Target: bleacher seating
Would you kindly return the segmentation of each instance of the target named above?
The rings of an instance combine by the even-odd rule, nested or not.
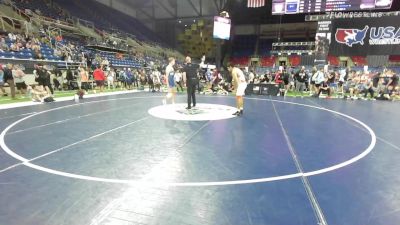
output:
[[[400,56],[398,55],[392,55],[390,56],[389,57],[389,61],[395,63],[400,63]]]
[[[333,66],[339,66],[340,64],[338,57],[334,56],[328,56],[328,63]]]
[[[261,58],[261,62],[260,62],[262,67],[271,67],[275,64],[276,60],[277,59],[273,56],[266,56]]]
[[[298,55],[293,55],[289,56],[289,61],[291,66],[300,66],[301,62],[301,57]]]
[[[29,9],[34,12],[38,9],[43,16],[50,17],[54,19],[65,19],[64,13],[57,7],[59,6],[64,10],[68,11],[71,15],[81,19],[93,22],[98,29],[107,31],[108,32],[116,32],[121,31],[132,34],[139,40],[159,44],[163,46],[167,46],[163,42],[157,35],[138,20],[128,15],[122,13],[114,9],[93,0],[87,0],[83,1],[79,0],[72,0],[68,1],[62,0],[54,0],[55,5],[52,5],[44,0],[15,0],[14,2],[17,7],[21,9]]]
[[[135,35],[138,40],[154,42],[158,43],[162,43],[161,39],[157,37],[157,35],[138,20],[128,15],[122,13],[114,9],[93,0],[87,0],[83,1],[79,0],[72,0],[68,1],[62,0],[55,0],[55,2],[67,10],[73,15],[80,18],[94,22],[96,26],[102,29],[106,30],[110,30],[110,27],[114,27],[125,32],[130,33]]]
[[[125,67],[133,67],[137,68],[141,66],[141,64],[136,60],[134,60],[128,57],[119,59],[117,58],[115,53],[107,52],[100,52],[100,55],[102,59],[107,58],[108,62],[109,60],[110,65],[120,67],[124,66]]]
[[[248,66],[250,59],[250,58],[245,56],[243,57],[234,57],[230,59],[230,61],[233,65]]]
[[[368,64],[367,61],[366,57],[360,56],[352,56],[351,58],[353,62],[356,66],[363,66]]]

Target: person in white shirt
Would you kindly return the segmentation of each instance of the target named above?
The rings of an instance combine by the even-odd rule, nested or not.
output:
[[[317,70],[315,77],[314,76],[315,84],[316,93],[318,93],[321,86],[325,80],[324,68],[322,66],[318,72]]]
[[[345,69],[341,69],[339,73],[340,77],[339,75],[339,80],[338,84],[340,93],[344,93],[343,90],[344,92],[343,88],[343,84],[344,84],[346,80],[347,70]]]
[[[115,70],[110,68],[109,66],[107,69],[107,81],[108,89],[110,90],[111,85],[113,88],[114,90],[115,88],[114,80],[116,75]]]
[[[245,95],[245,91],[247,87],[247,83],[243,71],[236,67],[230,64],[228,64],[228,70],[232,75],[232,80],[234,87],[235,92],[236,90],[236,102],[238,111],[232,115],[240,116],[243,115],[244,107],[244,101],[243,96]]]
[[[179,91],[179,87],[181,90],[181,92],[183,92],[182,79],[183,81],[182,77],[182,74],[180,70],[176,70],[178,71],[174,74],[176,75],[174,76],[177,88],[178,93]]]
[[[250,71],[248,81],[249,84],[254,83],[255,75],[253,71]]]
[[[14,80],[16,86],[18,91],[20,92],[21,97],[26,94],[27,86],[24,80],[25,73],[19,68],[20,67],[14,66],[12,73]]]
[[[161,86],[161,80],[160,78],[161,74],[158,70],[154,70],[152,75],[152,79],[154,84],[155,90],[156,91],[160,92]]]

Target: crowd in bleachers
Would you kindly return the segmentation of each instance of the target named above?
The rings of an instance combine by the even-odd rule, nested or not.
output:
[[[62,58],[54,54],[54,49],[49,46],[50,41],[51,42],[50,38],[43,36],[38,37],[36,36],[23,34],[13,33],[0,33],[0,58],[23,59],[35,59],[58,60]]]
[[[277,71],[268,70],[263,73],[259,73],[252,71],[248,72],[249,83],[257,84],[268,83],[276,84],[280,89],[279,95],[284,96],[289,92],[293,92],[295,96],[302,96],[306,93],[311,96],[316,97],[323,95],[327,98],[335,97],[355,100],[356,99],[373,100],[377,99],[382,100],[398,100],[400,96],[399,93],[400,89],[399,84],[399,76],[394,70],[385,68],[374,71],[367,71],[348,68],[330,68],[322,66],[320,68],[315,67],[308,69],[304,67],[298,68],[283,68]]]

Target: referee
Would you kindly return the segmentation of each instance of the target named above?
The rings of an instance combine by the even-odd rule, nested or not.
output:
[[[187,99],[188,106],[186,109],[190,110],[192,108],[191,104],[193,103],[193,107],[197,106],[196,105],[196,101],[195,92],[199,81],[198,78],[198,73],[199,65],[192,64],[191,59],[188,55],[185,60],[186,65],[184,66],[183,71],[185,73],[187,90],[188,101]]]

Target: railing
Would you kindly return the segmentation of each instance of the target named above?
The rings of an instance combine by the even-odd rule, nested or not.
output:
[[[31,23],[26,21],[21,20],[9,17],[0,13],[0,21],[2,30],[7,31],[6,24],[8,24],[13,30],[22,30],[26,32],[24,33],[30,33],[31,31]]]
[[[95,29],[94,23],[90,21],[85,20],[75,17],[73,17],[74,22],[77,24],[85,26],[92,29]]]
[[[8,1],[7,4],[10,5],[14,12],[15,12],[20,16],[30,22],[31,21],[31,17],[22,10],[17,7],[12,1]]]
[[[27,14],[24,10],[22,10],[11,1],[7,1],[6,4],[10,5],[14,12],[15,12],[23,18],[30,22],[33,20],[36,24],[40,26],[42,22],[46,23],[47,24],[51,24],[59,26],[65,29],[74,30],[76,30],[74,22],[74,20],[70,18],[67,18],[66,21],[61,20],[48,17],[41,15],[36,14],[35,12],[31,11],[31,14]]]

